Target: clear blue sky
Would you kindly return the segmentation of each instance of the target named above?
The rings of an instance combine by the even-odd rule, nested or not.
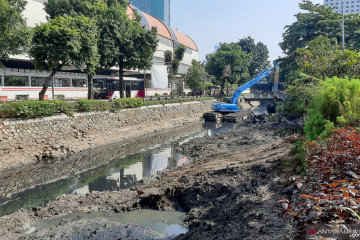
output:
[[[294,15],[300,11],[298,4],[302,1],[300,0],[171,0],[171,26],[191,37],[196,43],[199,49],[199,60],[205,60],[205,55],[214,51],[214,46],[221,42],[236,42],[240,39],[245,37],[250,36],[257,42],[261,41],[268,46],[270,53],[270,60],[274,60],[283,53],[278,44],[282,41],[282,34],[286,25],[289,25],[295,21]],[[315,3],[319,3],[323,4],[324,0],[311,0]]]

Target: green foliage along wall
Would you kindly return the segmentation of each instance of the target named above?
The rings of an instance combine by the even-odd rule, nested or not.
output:
[[[309,120],[305,123],[305,129],[308,139],[313,140],[319,135],[324,137],[328,135],[334,126],[345,126],[360,127],[360,79],[347,79],[334,77],[326,80],[320,84],[317,96],[312,99],[308,113]]]

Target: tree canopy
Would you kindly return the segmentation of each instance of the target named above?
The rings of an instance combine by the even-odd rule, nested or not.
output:
[[[249,37],[244,38],[239,40],[238,43],[243,51],[247,53],[252,55],[252,57],[249,68],[249,74],[251,79],[258,75],[261,71],[267,67],[270,63],[268,60],[269,58],[269,51],[267,47],[264,43],[261,42],[255,43],[255,40],[249,36]]]
[[[207,75],[204,64],[199,62],[195,60],[192,61],[192,66],[190,67],[185,75],[185,82],[188,87],[194,91],[197,90],[202,90],[206,88],[208,86],[204,83],[206,83],[206,79]]]
[[[100,60],[97,69],[110,68],[115,66],[119,66],[120,86],[120,96],[123,97],[123,79],[124,69],[148,69],[151,65],[152,57],[156,49],[157,44],[156,29],[148,31],[140,24],[140,16],[135,12],[131,20],[126,12],[129,2],[125,0],[49,0],[45,8],[51,17],[59,16],[84,15],[93,19],[96,23],[98,34],[98,39],[97,50],[100,56]],[[89,96],[92,83],[92,79],[89,79]]]
[[[319,37],[309,42],[305,48],[301,48],[296,50],[297,56],[297,61],[296,61],[300,68],[300,71],[313,77],[324,79],[327,77],[339,77],[343,78],[347,77],[354,78],[358,78],[360,73],[360,54],[358,51],[346,50],[348,49],[343,50],[341,45],[337,43],[336,39],[329,39],[325,37]]]
[[[118,65],[119,67],[119,75],[120,79],[119,83],[120,87],[120,97],[124,98],[123,87],[123,81],[124,69],[147,69],[151,67],[152,62],[152,58],[157,46],[157,30],[154,28],[149,31],[145,29],[145,27],[140,25],[140,18],[136,15],[130,20],[127,14],[125,8],[119,7],[118,3],[108,7],[103,16],[103,17],[98,20],[100,35],[99,43],[98,47],[101,54],[100,63],[104,67],[109,68]]]
[[[7,59],[10,54],[16,54],[21,53],[23,47],[27,46],[29,38],[29,32],[25,21],[21,15],[26,5],[26,1],[22,0],[0,0],[0,59]]]
[[[249,68],[251,60],[251,55],[243,51],[239,44],[235,43],[221,43],[219,49],[215,53],[207,55],[206,58],[207,62],[205,67],[208,74],[214,76],[214,85],[221,85],[221,94],[223,91],[226,83],[233,84],[240,84],[244,82],[249,79]]]
[[[79,69],[87,68],[89,71],[93,72],[98,61],[99,57],[96,48],[97,41],[96,26],[93,20],[83,16],[71,17],[61,17],[61,16],[50,20],[46,23],[36,26],[33,30],[33,37],[30,52],[30,56],[33,60],[33,63],[37,69],[51,71],[51,73],[45,84],[45,85],[39,96],[41,100],[43,97],[49,84],[51,78],[64,66],[73,66]]]
[[[344,78],[340,81],[348,80],[352,78],[358,78],[360,70],[360,52],[344,49],[338,44],[336,39],[329,39],[325,37],[318,37],[308,43],[306,47],[297,49],[295,62],[298,70],[296,77],[287,87],[287,92],[291,97],[285,101],[281,108],[286,115],[296,116],[305,114],[307,110],[319,100],[316,96],[319,95],[324,87],[324,81],[329,78]],[[326,114],[317,112],[312,115],[315,116],[325,116]],[[321,107],[322,111],[327,107]],[[323,119],[322,125],[325,121],[325,119]],[[331,121],[334,122],[332,117]],[[326,85],[328,88],[330,85]]]
[[[92,18],[97,18],[106,10],[107,6],[105,0],[49,0],[44,3],[45,7],[45,11],[49,14],[50,20],[58,16],[66,16],[83,15]]]
[[[168,75],[171,81],[171,90],[174,90],[174,79],[175,77],[178,73],[181,61],[183,60],[186,49],[185,46],[181,45],[175,49],[175,52],[174,57],[172,51],[168,50],[164,52],[164,62],[168,69]]]
[[[322,4],[314,4],[308,0],[304,0],[299,5],[302,11],[295,15],[296,21],[290,25],[287,25],[283,34],[283,41],[279,44],[286,56],[280,59],[279,63],[281,66],[282,72],[281,77],[283,80],[288,77],[291,82],[292,78],[288,75],[298,71],[298,66],[295,61],[296,57],[296,49],[306,47],[309,42],[320,36],[323,36],[331,39],[336,38],[338,43],[342,42],[342,29],[341,24],[342,14],[334,13],[331,8],[327,8]],[[348,50],[360,49],[360,14],[347,14],[345,17],[345,43]]]

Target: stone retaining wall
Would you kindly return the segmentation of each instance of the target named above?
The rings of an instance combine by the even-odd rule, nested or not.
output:
[[[123,140],[174,127],[183,125],[190,122],[199,121],[204,112],[210,111],[211,101],[196,102],[153,106],[144,107],[136,109],[126,109],[115,113],[107,112],[83,113],[76,113],[73,118],[65,115],[61,115],[43,118],[27,120],[6,119],[0,120],[0,170],[16,167],[23,165],[34,163],[43,158],[53,158],[58,159],[70,154],[94,147],[117,141]]]

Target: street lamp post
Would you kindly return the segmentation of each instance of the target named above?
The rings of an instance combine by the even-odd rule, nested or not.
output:
[[[345,51],[345,37],[344,22],[344,0],[341,1],[342,5],[342,42],[343,48]]]

